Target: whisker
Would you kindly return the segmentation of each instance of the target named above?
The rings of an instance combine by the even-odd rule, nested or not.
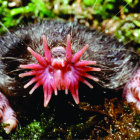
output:
[[[15,69],[17,70],[13,70],[9,72],[5,72],[8,74],[15,72],[19,72],[24,70],[20,69]]]
[[[3,60],[7,59],[11,60],[22,61],[26,61],[24,59],[13,57],[1,57],[0,59]]]

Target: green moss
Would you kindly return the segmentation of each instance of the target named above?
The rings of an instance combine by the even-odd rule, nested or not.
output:
[[[15,133],[11,135],[11,138],[14,139],[19,139],[17,138],[26,139],[40,139],[41,137],[45,132],[45,130],[48,131],[46,130],[50,128],[48,127],[53,127],[53,117],[48,118],[43,115],[45,114],[43,114],[39,117],[42,119],[38,120],[40,121],[34,120],[30,123],[28,124],[24,127],[18,127]]]
[[[120,22],[120,25],[119,25],[115,34],[117,38],[121,41],[125,43],[132,42],[139,44],[140,44],[140,38],[139,40],[140,36],[140,15],[138,14],[130,14],[132,15],[128,15],[125,19]]]
[[[48,17],[54,18],[55,16],[53,12],[47,7],[48,3],[46,1],[46,3],[42,0],[30,0],[32,1],[27,4],[28,5],[23,6],[10,8],[8,5],[9,0],[3,0],[5,1],[0,0],[0,20],[2,24],[1,23],[2,27],[0,29],[0,33],[6,30],[6,28],[14,27],[22,23],[24,18],[28,18],[28,20],[31,19],[29,20],[33,19]]]

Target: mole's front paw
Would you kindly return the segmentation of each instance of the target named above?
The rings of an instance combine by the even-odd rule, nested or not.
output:
[[[124,89],[123,95],[126,99],[128,103],[133,103],[138,110],[140,111],[140,68],[136,71],[138,72],[135,72],[129,81],[126,85]]]
[[[15,113],[10,106],[7,106],[7,108],[5,108],[5,110],[3,114],[3,117],[1,121],[3,123],[7,125],[4,125],[4,129],[7,134],[8,134],[16,127],[18,122],[16,118],[16,114]]]
[[[17,125],[18,122],[16,118],[16,114],[12,108],[11,108],[7,99],[0,91],[0,118],[1,118],[0,122],[5,124],[4,127],[5,132],[8,134],[13,130],[11,129],[14,129]]]

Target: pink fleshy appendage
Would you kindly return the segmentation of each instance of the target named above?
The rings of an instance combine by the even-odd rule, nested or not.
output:
[[[134,103],[134,104],[139,111],[140,109],[140,67],[132,76],[128,83],[126,85],[123,91],[123,96],[127,101],[129,103]]]
[[[16,127],[18,122],[16,118],[16,114],[10,106],[8,101],[6,97],[0,92],[0,117],[1,123],[3,123],[8,124],[4,126],[4,129],[7,134],[9,134],[13,128],[14,129]]]
[[[45,55],[44,57],[39,54],[35,52],[29,47],[27,48],[30,53],[35,57],[38,62],[38,64],[34,64],[20,65],[20,68],[25,69],[31,69],[31,71],[24,73],[23,73],[18,76],[22,77],[29,76],[35,76],[23,87],[25,88],[29,87],[31,85],[36,82],[36,83],[29,93],[32,94],[38,87],[42,85],[43,86],[44,94],[44,106],[45,108],[48,104],[51,98],[53,92],[53,90],[56,96],[57,94],[57,90],[65,90],[65,94],[68,94],[69,89],[77,105],[79,102],[79,98],[78,91],[79,81],[82,82],[91,88],[93,88],[93,86],[84,78],[88,78],[98,82],[98,78],[94,77],[86,72],[93,71],[99,71],[102,69],[93,67],[89,67],[89,65],[95,65],[97,61],[90,61],[80,60],[81,57],[88,47],[88,45],[86,45],[78,52],[73,55],[72,53],[71,46],[70,35],[67,36],[67,42],[66,51],[62,46],[58,47],[52,49],[55,50],[65,50],[65,57],[61,58],[53,58],[50,50],[47,43],[46,37],[43,34],[43,43]]]

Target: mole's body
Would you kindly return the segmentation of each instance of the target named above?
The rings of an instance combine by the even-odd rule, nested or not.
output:
[[[89,83],[81,77],[89,78],[99,82],[103,87],[108,88],[114,89],[121,88],[126,84],[132,75],[138,68],[140,64],[140,57],[136,54],[125,49],[123,45],[117,42],[117,40],[112,37],[106,36],[99,33],[86,27],[79,25],[71,23],[67,23],[55,21],[45,21],[45,22],[31,26],[26,27],[9,34],[5,35],[0,38],[0,89],[1,93],[0,104],[1,109],[5,103],[6,105],[5,109],[0,112],[3,122],[10,122],[11,125],[7,128],[7,132],[11,131],[16,125],[17,121],[11,108],[10,109],[13,114],[8,119],[5,113],[6,107],[9,109],[8,100],[3,96],[6,95],[7,97],[14,96],[25,96],[32,92],[40,86],[43,86],[44,94],[44,106],[47,106],[53,92],[54,91],[56,95],[58,90],[66,90],[66,95],[69,89],[76,103],[79,103],[78,96],[78,90],[77,92],[79,81],[80,81],[91,87],[90,83]],[[38,75],[43,71],[46,75],[48,70],[50,73],[49,73],[44,81],[40,80],[46,76]],[[87,65],[98,63],[97,64],[97,68],[91,69]],[[34,54],[34,51],[43,56],[42,58],[38,58],[38,60]],[[26,64],[33,64],[36,63],[38,64],[31,68]],[[140,103],[140,93],[137,93],[137,99]],[[34,79],[29,83],[28,83],[34,75],[36,79]],[[36,87],[30,86],[32,83],[36,83]],[[86,71],[90,71],[91,75],[87,75]],[[50,53],[47,47],[47,42],[49,47]],[[31,75],[30,69],[32,69],[33,73]],[[69,75],[74,75],[76,72],[76,75],[72,77]],[[51,53],[51,57],[47,56]],[[93,76],[99,77],[98,79],[94,77]],[[83,49],[81,53],[77,54]],[[83,73],[82,67],[85,71]],[[47,82],[50,80],[51,84]],[[54,83],[51,82],[55,79]],[[71,43],[69,42],[71,37]],[[125,89],[125,95],[127,94]],[[70,77],[70,82],[68,82]],[[41,38],[44,36],[44,39]],[[88,44],[88,46],[84,45]],[[46,49],[47,51],[43,50]]]

